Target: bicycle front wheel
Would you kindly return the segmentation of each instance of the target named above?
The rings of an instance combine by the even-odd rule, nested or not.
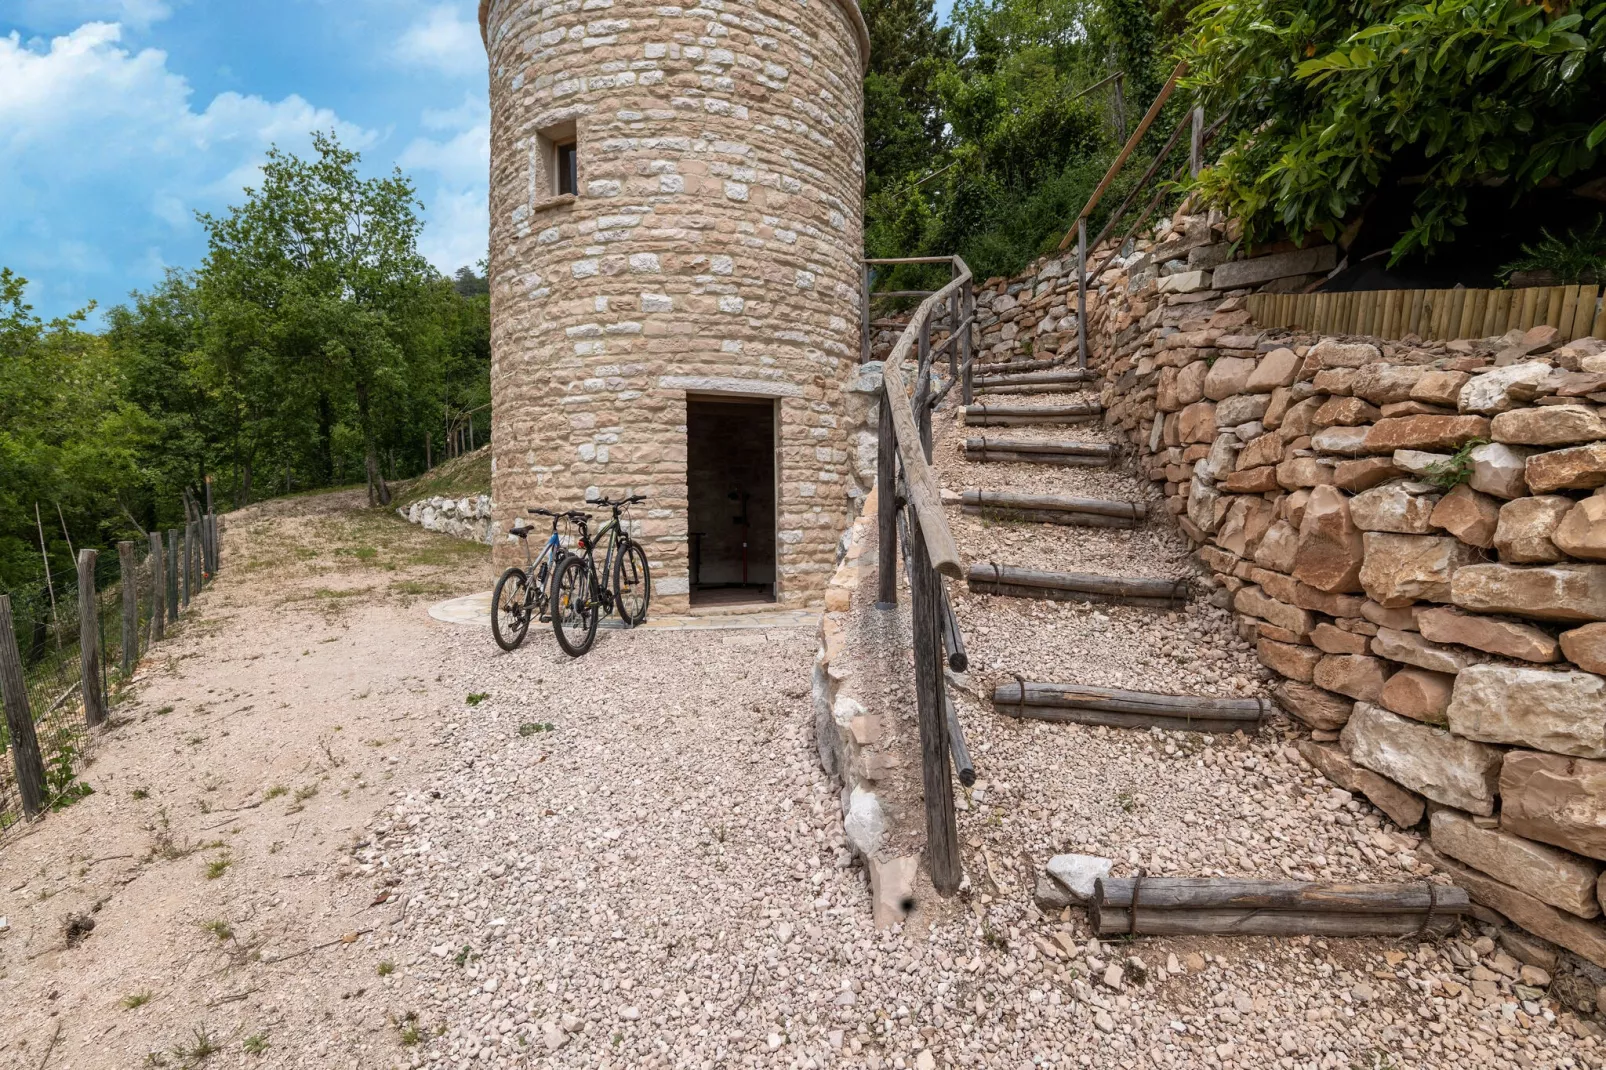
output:
[[[646,620],[651,591],[649,566],[645,553],[638,543],[631,541],[623,546],[615,565],[614,588],[619,618],[629,627],[635,627]]]
[[[560,647],[571,657],[580,657],[593,645],[598,624],[599,611],[591,579],[591,571],[585,559],[577,556],[565,558],[552,581],[550,610],[555,636]]]
[[[518,648],[525,639],[530,624],[531,608],[528,594],[528,580],[522,569],[513,567],[506,570],[498,580],[493,593],[492,612],[492,626],[494,639],[503,650],[511,652]]]

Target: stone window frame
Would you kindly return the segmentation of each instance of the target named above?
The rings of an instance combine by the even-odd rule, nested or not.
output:
[[[533,185],[536,191],[544,191],[546,195],[532,206],[532,210],[539,212],[575,203],[582,187],[583,157],[580,151],[581,140],[576,120],[571,119],[543,126],[536,131],[537,149],[532,163],[536,170]],[[560,177],[558,171],[558,157],[560,148],[573,145],[575,152],[575,191],[565,193],[560,191]]]

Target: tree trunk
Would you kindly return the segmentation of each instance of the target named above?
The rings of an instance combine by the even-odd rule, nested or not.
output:
[[[319,474],[322,486],[332,486],[334,479],[334,465],[332,439],[334,417],[332,403],[326,393],[320,393],[318,404],[318,427],[319,443],[318,452]]]

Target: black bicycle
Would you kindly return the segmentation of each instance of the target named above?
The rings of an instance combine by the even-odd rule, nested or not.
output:
[[[532,507],[528,513],[552,518],[551,532],[538,557],[533,557],[528,537],[538,529],[526,526],[516,526],[509,532],[523,542],[526,567],[509,567],[498,580],[493,593],[492,624],[494,638],[502,649],[511,652],[521,645],[527,634],[532,618],[539,614],[539,621],[549,622],[549,581],[559,568],[567,554],[562,544],[558,530],[559,521],[565,520],[583,524],[588,515],[578,511],[558,512]]]
[[[626,627],[635,627],[646,619],[651,590],[650,572],[645,552],[623,527],[620,513],[626,507],[647,500],[645,495],[634,495],[622,500],[595,499],[586,503],[611,508],[613,517],[592,537],[583,519],[579,521],[578,551],[567,553],[552,580],[549,610],[558,644],[569,656],[580,657],[592,647],[601,614],[616,612]],[[607,547],[600,573],[594,561],[595,549],[606,539]]]

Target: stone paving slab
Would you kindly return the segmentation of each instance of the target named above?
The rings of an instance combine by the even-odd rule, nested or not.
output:
[[[693,615],[651,615],[639,628],[651,630],[733,630],[814,629],[819,625],[819,609],[774,609],[757,612],[743,611],[748,607],[732,606],[730,612],[704,612]],[[434,619],[445,623],[490,628],[492,591],[482,591],[441,602],[430,607],[428,613]],[[611,615],[599,623],[599,628],[624,630],[617,616]]]

